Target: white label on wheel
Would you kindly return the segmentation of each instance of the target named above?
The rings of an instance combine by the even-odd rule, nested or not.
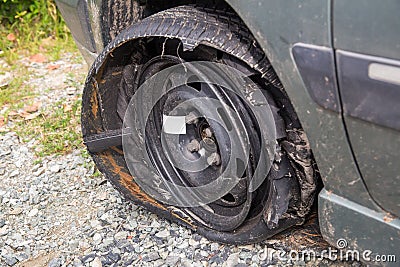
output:
[[[163,115],[163,132],[169,134],[186,134],[186,125],[185,116],[171,116]]]

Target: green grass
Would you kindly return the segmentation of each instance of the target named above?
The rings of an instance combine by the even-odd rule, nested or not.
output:
[[[42,53],[48,61],[54,61],[60,59],[65,52],[78,53],[75,44],[67,27],[56,7],[53,0],[0,0],[0,57],[9,64],[0,64],[0,74],[11,73],[10,81],[7,86],[0,88],[0,110],[7,110],[0,115],[6,122],[12,122],[9,130],[14,131],[26,142],[34,140],[34,148],[37,158],[34,164],[40,164],[42,156],[64,154],[80,148],[84,157],[89,157],[82,143],[80,127],[80,113],[81,103],[80,96],[72,99],[64,99],[63,102],[52,103],[44,109],[39,109],[40,115],[35,118],[27,120],[19,116],[18,112],[25,107],[33,103],[37,94],[29,83],[29,76],[33,75],[20,59]],[[67,74],[68,80],[68,85],[77,88],[82,86],[77,80],[82,79],[72,74]]]
[[[59,59],[61,51],[63,52],[69,49],[74,49],[75,46],[72,37],[53,0],[0,0],[0,35],[1,37],[0,48],[2,52],[0,56],[5,58],[8,63],[13,63],[22,55],[41,53],[46,53],[50,60],[54,60]]]
[[[79,95],[74,99],[64,99],[63,102],[52,103],[45,109],[41,109],[38,117],[28,120],[26,120],[18,114],[24,107],[32,105],[38,95],[35,89],[29,84],[30,76],[35,76],[22,62],[18,60],[11,63],[0,65],[0,74],[11,73],[9,85],[0,88],[0,110],[7,108],[0,116],[5,117],[5,122],[11,121],[12,123],[10,130],[14,131],[26,142],[35,140],[34,150],[39,159],[44,156],[65,154],[77,149],[85,150],[82,141],[80,126],[80,116],[81,100]],[[48,44],[49,50],[41,52],[52,61],[67,52],[79,53],[73,43],[69,48],[64,46],[64,40],[52,39]],[[77,88],[82,86],[78,80],[82,80],[81,74],[77,76],[73,73],[67,73],[67,85]],[[26,55],[31,55],[34,51],[21,48],[9,53],[10,58],[14,57],[13,53],[19,58]],[[50,47],[54,47],[59,48],[55,53]],[[45,93],[51,93],[51,88],[50,91]],[[48,75],[51,75],[50,70]]]
[[[85,150],[82,141],[80,125],[81,95],[72,96],[55,103],[48,103],[46,108],[37,110],[38,116],[32,119],[26,119],[20,114],[24,109],[36,103],[38,95],[37,91],[31,86],[29,81],[31,78],[36,79],[40,77],[37,73],[31,73],[22,61],[17,61],[12,66],[5,64],[0,67],[0,74],[11,73],[11,79],[8,85],[0,89],[0,110],[6,109],[0,116],[4,117],[6,123],[11,122],[10,130],[14,131],[26,142],[34,140],[34,148],[36,155],[40,158],[44,156],[65,154],[77,149]],[[84,73],[71,73],[66,74],[67,80],[64,86],[69,87],[75,87],[78,91],[82,86],[83,77]],[[46,89],[45,94],[52,94],[52,88]],[[77,49],[73,50],[68,50],[78,55]],[[61,55],[67,51],[60,50]],[[49,53],[45,53],[45,57],[49,57]],[[45,75],[52,75],[50,71]],[[57,43],[57,40],[52,41]]]
[[[10,119],[12,123],[10,130],[15,131],[25,143],[35,139],[34,152],[40,158],[44,156],[56,154],[56,155],[65,154],[77,149],[84,149],[81,133],[80,126],[81,96],[79,95],[70,99],[65,99],[55,103],[51,103],[44,109],[39,109],[40,115],[33,119],[27,120],[19,115],[21,110],[35,103],[35,97],[38,96],[34,89],[29,86],[28,79],[27,70],[21,66],[17,70],[13,72],[13,78],[9,85],[3,89],[0,89],[0,110],[6,107],[8,108],[2,115],[7,123]],[[74,87],[78,88],[82,86],[74,81],[72,75],[68,84],[74,84]],[[75,77],[76,80],[82,77]]]
[[[0,73],[12,73],[9,84],[6,86],[0,89],[0,107],[8,105],[10,110],[16,109],[22,107],[23,101],[29,98],[34,96],[35,94],[31,89],[29,85],[25,83],[30,74],[30,73],[26,67],[22,65],[12,65],[14,66],[4,68],[0,68]]]
[[[16,124],[14,129],[21,138],[27,142],[33,139],[37,140],[37,145],[35,145],[35,154],[40,157],[57,154],[56,155],[68,153],[76,149],[83,148],[82,139],[80,131],[80,114],[81,100],[77,98],[67,110],[65,103],[59,102],[45,110],[36,118],[28,121],[21,121]]]

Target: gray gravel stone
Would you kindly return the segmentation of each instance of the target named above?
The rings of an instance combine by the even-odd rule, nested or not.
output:
[[[148,262],[154,261],[160,258],[159,254],[156,252],[150,252],[150,253],[146,255],[143,259],[143,261]]]
[[[124,231],[120,231],[122,232],[117,232],[114,236],[115,239],[118,240],[124,239],[128,236],[128,232]]]
[[[12,255],[7,255],[3,256],[4,259],[6,264],[9,266],[14,266],[18,261],[16,257]]]
[[[83,265],[82,261],[78,259],[75,259],[73,262],[73,266],[76,267],[82,267]]]
[[[230,255],[229,254],[228,258],[225,263],[224,266],[228,267],[232,267],[237,265],[239,262],[239,253],[234,253]]]
[[[8,233],[9,232],[8,227],[9,226],[5,225],[1,228],[0,229],[0,236],[6,236]]]
[[[101,261],[99,257],[96,257],[90,264],[91,267],[101,267],[103,266]]]
[[[200,243],[193,238],[190,238],[188,242],[190,247],[194,247],[193,248],[198,246],[199,244]]]
[[[62,260],[59,258],[55,258],[49,261],[51,262],[48,263],[48,267],[61,267],[62,263]]]
[[[95,245],[99,245],[101,243],[102,239],[102,238],[101,234],[97,233],[95,233],[93,237],[93,241]]]
[[[211,243],[210,247],[211,251],[215,251],[219,249],[219,244],[214,242],[212,243]]]
[[[189,247],[189,244],[187,240],[184,241],[180,244],[179,244],[176,246],[180,249],[185,249]]]
[[[20,174],[19,170],[13,170],[9,175],[10,178],[14,177]]]
[[[167,256],[167,257],[165,261],[165,264],[169,266],[173,266],[177,265],[177,264],[180,259],[181,258],[177,255],[171,255]]]
[[[166,229],[164,229],[164,230],[157,233],[156,234],[155,236],[161,238],[165,238],[169,236],[170,236],[170,232]]]
[[[40,211],[36,208],[34,208],[30,210],[28,214],[28,217],[32,217],[36,216],[39,212]]]
[[[119,262],[121,259],[121,258],[120,254],[111,252],[110,252],[104,256],[105,259],[104,264],[108,265],[112,265],[111,264]]]
[[[84,263],[88,263],[94,260],[96,256],[96,254],[92,253],[86,255],[82,258],[82,262]]]

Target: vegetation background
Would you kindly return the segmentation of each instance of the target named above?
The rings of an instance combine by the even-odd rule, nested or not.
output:
[[[39,162],[42,156],[68,153],[76,149],[84,150],[80,130],[80,119],[81,93],[85,74],[85,70],[70,71],[65,74],[68,82],[63,86],[76,88],[79,94],[70,99],[64,99],[46,106],[38,100],[43,93],[36,86],[32,84],[32,80],[40,78],[46,79],[55,74],[54,70],[63,68],[60,64],[71,64],[72,59],[82,66],[83,60],[77,49],[69,30],[56,6],[54,0],[0,0],[0,135],[10,131],[16,132],[21,139],[26,142],[34,141],[36,154]],[[49,71],[47,74],[38,75],[36,70],[41,68]]]
[[[8,61],[16,58],[15,51],[29,50],[25,52],[35,53],[42,49],[50,48],[57,53],[63,45],[73,46],[72,38],[68,29],[59,12],[56,7],[54,0],[0,0],[0,29],[1,37],[0,48]],[[44,45],[43,40],[48,40]],[[50,40],[57,42],[48,42]]]

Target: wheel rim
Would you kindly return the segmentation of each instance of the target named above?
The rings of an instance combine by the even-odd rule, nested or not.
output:
[[[272,99],[274,110],[274,117],[279,108],[285,124],[278,127],[283,131],[279,136],[286,139],[274,140],[279,147],[284,149],[278,158],[289,158],[295,161],[298,155],[291,149],[299,142],[309,143],[302,135],[301,127],[286,95],[278,79],[259,48],[250,51],[238,50],[232,51],[228,45],[221,45],[221,42],[214,42],[214,38],[208,39],[207,35],[201,35],[200,40],[183,52],[182,47],[188,48],[186,34],[191,31],[180,31],[175,38],[164,38],[163,32],[157,30],[150,33],[143,31],[140,25],[134,25],[107,47],[92,67],[85,85],[84,102],[82,112],[82,130],[86,144],[98,167],[125,196],[162,216],[187,225],[206,237],[223,242],[242,243],[254,242],[273,235],[292,225],[301,223],[310,205],[315,186],[303,182],[314,173],[303,173],[303,163],[291,166],[292,162],[283,163],[279,161],[276,163],[282,171],[271,169],[264,183],[251,195],[253,203],[245,222],[235,229],[224,228],[223,223],[215,227],[207,221],[202,221],[208,215],[205,211],[195,213],[190,209],[186,209],[181,206],[161,201],[142,187],[135,177],[146,177],[147,173],[134,173],[129,167],[123,144],[125,133],[121,123],[129,101],[135,93],[138,85],[136,78],[142,71],[143,64],[156,55],[176,55],[181,63],[181,58],[222,63],[235,68],[249,75],[254,75],[254,81],[258,81],[264,93],[268,90],[268,103]],[[284,198],[279,197],[288,192],[271,194],[275,181],[281,181],[277,186],[291,189],[293,194],[291,208],[286,211],[291,195]],[[302,188],[308,187],[307,195],[303,196],[296,192],[298,185],[296,180],[290,177],[297,178]],[[293,129],[294,137],[286,136],[285,128]],[[311,152],[307,151],[307,167],[312,159]],[[166,40],[173,42],[179,46],[166,46]],[[219,48],[222,56],[214,52]],[[191,17],[181,19],[191,21]],[[227,194],[225,198],[229,200],[231,196]],[[127,71],[133,75],[126,75]],[[285,153],[287,149],[291,154]],[[120,141],[122,136],[122,147]]]
[[[179,135],[179,148],[172,152],[179,153],[190,162],[194,163],[202,158],[210,166],[199,171],[189,171],[178,168],[170,161],[172,156],[161,149],[163,141],[162,127],[163,117],[180,104],[188,100],[203,97],[215,99],[223,99],[225,104],[235,109],[242,123],[248,127],[244,136],[248,136],[250,147],[248,163],[241,162],[237,163],[247,167],[238,168],[240,180],[237,185],[221,198],[204,206],[186,208],[187,212],[207,226],[218,231],[230,231],[241,225],[248,215],[252,201],[252,195],[249,191],[249,183],[259,159],[260,136],[255,118],[250,109],[239,96],[217,85],[205,83],[192,83],[188,81],[185,85],[177,87],[170,91],[155,105],[146,124],[146,147],[150,158],[154,166],[161,175],[174,183],[188,187],[203,185],[213,181],[227,166],[231,151],[231,146],[227,130],[215,121],[208,119],[202,115],[208,107],[200,105],[188,106],[180,111],[187,115],[186,134]],[[170,56],[156,57],[149,61],[143,69],[140,80],[142,82],[160,71],[173,65],[182,63],[182,59]],[[174,81],[165,81],[173,85]],[[175,190],[174,194],[179,195]]]

